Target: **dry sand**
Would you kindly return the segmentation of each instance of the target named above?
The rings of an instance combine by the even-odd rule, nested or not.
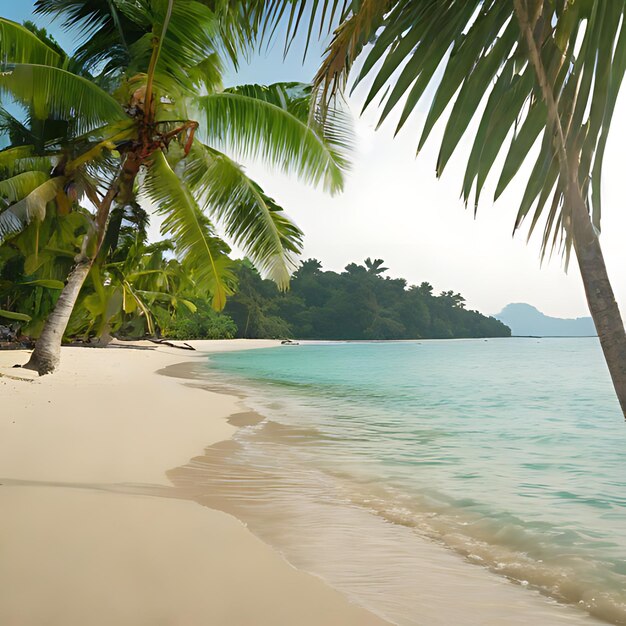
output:
[[[64,348],[60,372],[40,379],[11,365],[27,360],[24,352],[0,352],[0,626],[321,626],[380,625],[386,623],[352,603],[318,579],[293,568],[283,558],[256,538],[235,518],[188,501],[172,498],[165,471],[184,464],[207,446],[231,436],[237,424],[246,420],[239,399],[186,385],[178,379],[156,375],[156,370],[203,355],[159,346],[155,349],[110,348],[106,349]],[[261,341],[197,342],[199,349],[221,350],[263,347],[274,343]]]

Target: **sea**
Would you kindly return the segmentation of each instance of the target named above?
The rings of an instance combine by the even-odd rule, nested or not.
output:
[[[204,502],[235,514],[295,566],[314,573],[392,623],[409,626],[445,624],[626,624],[626,428],[597,338],[504,338],[378,342],[303,342],[299,345],[214,354],[203,368],[211,388],[238,394],[247,408],[233,441],[219,444],[191,464],[196,475],[204,475]]]

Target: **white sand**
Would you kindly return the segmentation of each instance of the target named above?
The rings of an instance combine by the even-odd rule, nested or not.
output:
[[[184,464],[212,443],[229,437],[235,431],[225,418],[243,409],[237,399],[188,386],[178,380],[157,375],[155,370],[203,356],[160,346],[154,350],[65,348],[60,372],[40,379],[10,365],[27,360],[24,352],[0,352],[0,625],[5,626],[198,626],[367,626],[385,623],[349,602],[318,579],[298,571],[252,535],[235,518],[188,501],[158,496],[168,485],[165,471]],[[200,349],[218,350],[263,347],[275,342],[198,342]],[[31,377],[32,382],[18,381],[8,377]]]

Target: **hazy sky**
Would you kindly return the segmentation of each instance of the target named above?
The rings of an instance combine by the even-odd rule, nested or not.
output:
[[[469,307],[493,314],[510,302],[528,302],[550,315],[569,317],[589,315],[575,259],[565,275],[560,258],[556,257],[540,266],[539,253],[539,231],[526,245],[526,233],[523,229],[512,238],[511,232],[524,184],[523,172],[496,204],[492,203],[494,179],[484,192],[476,219],[459,198],[464,171],[464,160],[469,153],[468,143],[450,162],[442,179],[435,178],[435,165],[443,124],[439,125],[417,159],[415,153],[423,110],[418,112],[397,138],[393,139],[394,119],[389,119],[378,132],[374,130],[377,119],[375,109],[356,119],[357,146],[353,167],[343,194],[334,198],[251,162],[247,169],[273,198],[280,203],[305,232],[304,257],[316,257],[328,269],[340,271],[349,262],[371,257],[383,258],[391,276],[403,276],[412,284],[428,280],[437,291],[451,289],[464,294]],[[626,97],[622,92],[605,159],[603,232],[601,241],[618,302],[626,310],[626,248],[623,239],[626,228],[623,193],[624,185],[622,142],[626,136]],[[303,66],[297,50],[283,64],[279,45],[257,57],[227,81],[267,83],[283,80],[310,80],[315,70],[321,47],[316,48]],[[0,14],[19,21],[30,17],[31,2],[23,1],[11,3],[2,0]],[[50,28],[61,44],[70,49],[74,40],[39,18],[37,22]],[[348,102],[357,117],[365,92],[358,89]]]

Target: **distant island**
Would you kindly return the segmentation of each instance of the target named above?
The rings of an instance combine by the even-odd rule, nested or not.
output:
[[[513,336],[577,337],[597,335],[596,330],[591,317],[583,317],[572,319],[551,317],[544,314],[533,306],[525,303],[513,303],[508,305],[499,313],[492,316],[510,327]]]
[[[507,337],[512,333],[504,323],[475,311],[466,309],[463,295],[450,291],[443,291],[437,295],[428,282],[410,286],[405,279],[384,276],[387,270],[382,260],[367,258],[363,264],[351,263],[340,273],[323,270],[320,262],[315,259],[304,260],[295,272],[288,292],[282,294],[272,282],[262,279],[252,265],[244,261],[237,264],[238,292],[229,299],[224,313],[235,321],[237,337],[256,338],[294,337],[306,339],[353,340],[387,340],[433,338]]]

